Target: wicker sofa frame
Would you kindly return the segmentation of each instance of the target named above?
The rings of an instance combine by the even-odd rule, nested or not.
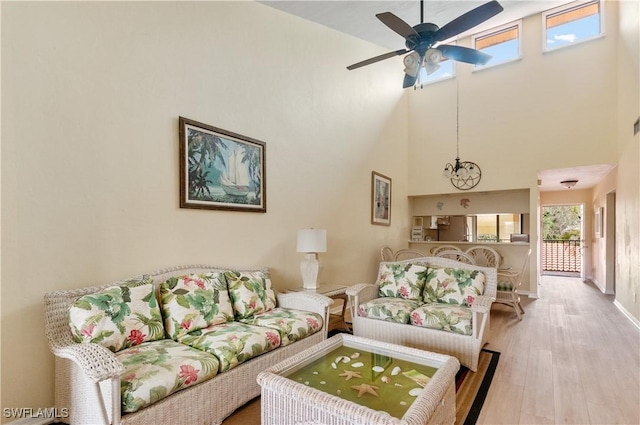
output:
[[[490,313],[491,305],[495,299],[497,287],[497,269],[477,266],[441,257],[423,257],[400,261],[383,263],[380,264],[399,264],[417,263],[429,265],[436,267],[448,267],[469,270],[477,270],[485,273],[485,282],[483,295],[476,297],[472,307],[472,335],[462,335],[440,330],[362,317],[358,316],[358,305],[379,297],[379,279],[374,284],[366,283],[359,283],[347,289],[346,293],[349,298],[353,332],[354,335],[445,354],[457,357],[461,364],[473,371],[477,370],[480,351],[487,342],[490,334]]]
[[[71,424],[189,424],[219,424],[235,410],[260,394],[260,387],[256,380],[258,373],[326,339],[331,299],[320,294],[297,292],[276,294],[278,307],[310,311],[320,314],[324,321],[322,330],[292,344],[278,348],[247,361],[228,371],[219,373],[211,379],[179,391],[136,412],[121,414],[120,376],[124,369],[112,351],[97,344],[89,343],[80,344],[73,341],[68,322],[68,312],[71,305],[77,298],[143,276],[142,275],[103,285],[72,290],[52,292],[45,295],[45,329],[50,349],[55,356],[55,407],[67,409],[68,417],[59,420]],[[170,277],[189,274],[231,270],[244,271],[268,271],[267,269],[247,270],[205,265],[188,265],[164,269],[145,274],[152,277],[156,288]]]

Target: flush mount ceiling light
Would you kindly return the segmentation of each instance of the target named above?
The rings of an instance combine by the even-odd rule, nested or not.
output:
[[[572,179],[568,180],[564,180],[560,182],[561,185],[568,189],[570,189],[575,186],[578,182],[579,181],[575,179]]]
[[[481,178],[481,169],[477,164],[467,161],[460,161],[459,154],[459,93],[458,86],[456,86],[456,139],[457,155],[454,163],[447,163],[444,168],[442,176],[450,180],[454,187],[461,190],[468,190],[476,186],[479,182]]]

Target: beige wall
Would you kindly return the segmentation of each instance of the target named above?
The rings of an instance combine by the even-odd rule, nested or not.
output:
[[[620,124],[620,92],[632,87],[631,93],[637,93],[637,52],[626,51],[637,47],[637,12],[631,2],[609,2],[605,4],[605,37],[568,48],[543,54],[541,50],[542,28],[540,15],[523,18],[522,59],[511,63],[474,72],[470,65],[456,64],[457,78],[432,85],[409,93],[410,121],[409,194],[417,196],[457,192],[448,180],[441,177],[443,165],[454,160],[456,153],[456,92],[459,88],[459,142],[461,159],[475,162],[482,168],[482,180],[471,192],[516,189],[530,189],[530,217],[539,217],[537,174],[539,170],[618,162],[621,147],[614,148]],[[530,229],[533,252],[529,291],[535,295],[538,269],[538,220],[532,219]],[[628,105],[625,126],[633,122],[631,115],[638,113],[637,103]],[[619,40],[618,21],[621,15],[625,16],[625,33]],[[470,47],[471,39],[464,39],[461,44]],[[623,62],[626,70],[622,75],[619,62]],[[625,41],[625,52],[617,46]],[[626,55],[625,59],[619,59],[619,55]]]
[[[615,214],[615,206],[607,205],[607,198],[609,194],[615,193],[617,178],[617,169],[613,169],[593,190],[591,196],[591,214],[588,216],[593,220],[590,228],[592,237],[590,245],[592,249],[591,254],[592,265],[590,277],[595,284],[604,292],[611,294],[615,293],[614,274],[612,269],[615,265],[614,258],[610,258],[612,253],[607,254],[607,246],[616,240],[616,235],[611,233],[611,228],[607,229],[606,223],[611,220]],[[601,207],[601,219],[604,229],[599,236],[595,234],[595,211]]]
[[[411,197],[413,214],[417,216],[436,215],[453,215],[510,213],[525,214],[529,212],[529,190],[510,190],[508,191],[470,192],[466,192],[468,191],[445,194]]]
[[[632,128],[633,124],[640,116],[640,2],[631,0],[619,1],[619,15],[620,39],[617,52],[617,93],[618,97],[617,144],[619,157],[616,192],[616,239],[615,243],[616,263],[615,275],[616,305],[627,314],[640,328],[640,189],[640,134],[633,135]]]
[[[45,407],[53,404],[53,360],[44,337],[43,296],[48,291],[86,286],[174,265],[196,263],[236,266],[270,266],[277,290],[299,285],[299,263],[302,258],[295,248],[296,230],[311,226],[328,230],[328,253],[320,255],[323,281],[350,284],[375,278],[379,247],[407,237],[410,218],[407,205],[407,102],[401,87],[402,71],[393,61],[350,72],[344,66],[384,50],[253,2],[55,3],[2,2],[2,382],[2,407]],[[178,189],[178,116],[183,116],[266,142],[267,214],[179,209]],[[370,194],[372,169],[393,178],[392,227],[370,225]]]

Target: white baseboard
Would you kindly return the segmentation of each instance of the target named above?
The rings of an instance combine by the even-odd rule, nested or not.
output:
[[[640,321],[637,319],[629,312],[616,300],[614,300],[614,305],[632,322],[639,330],[640,328]]]

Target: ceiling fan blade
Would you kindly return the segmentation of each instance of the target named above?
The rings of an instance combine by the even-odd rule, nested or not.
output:
[[[435,41],[442,41],[462,33],[482,23],[503,11],[503,7],[498,2],[494,0],[478,7],[460,16],[442,27],[436,32]]]
[[[393,57],[404,54],[410,51],[405,49],[399,49],[401,50],[394,51],[377,56],[348,66],[347,67],[348,70],[352,70],[358,68],[371,64]]]
[[[477,50],[460,46],[452,45],[438,45],[436,49],[440,50],[445,58],[462,62],[479,65],[485,65],[492,57],[492,56],[484,52]]]
[[[419,35],[414,28],[398,17],[390,12],[386,12],[377,14],[376,13],[376,17],[383,23],[392,30],[403,37],[403,38],[408,39],[411,37],[419,37]]]
[[[416,76],[412,76],[408,74],[405,74],[404,80],[403,83],[403,88],[407,88],[415,85],[416,81],[418,77],[416,74]]]

